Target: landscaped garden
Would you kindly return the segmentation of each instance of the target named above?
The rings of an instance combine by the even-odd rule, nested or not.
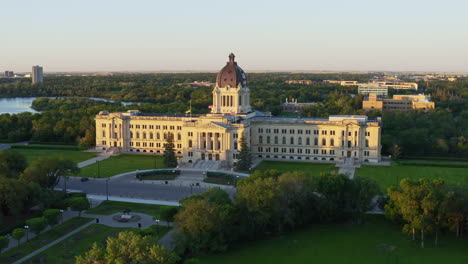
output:
[[[91,248],[92,244],[95,242],[103,246],[108,236],[115,236],[120,232],[126,230],[132,230],[139,231],[135,228],[115,228],[98,224],[93,224],[63,241],[44,251],[27,261],[33,261],[33,263],[51,263],[56,264],[75,263],[75,256],[82,255]],[[158,237],[161,237],[171,229],[164,226],[152,226],[151,229],[153,229],[155,233]]]
[[[434,246],[432,237],[428,238],[426,248],[421,249],[418,242],[412,241],[410,237],[404,235],[401,231],[401,226],[393,224],[381,216],[372,216],[366,224],[351,224],[347,223],[335,224],[319,224],[306,229],[269,239],[245,243],[234,247],[225,253],[200,257],[200,264],[221,263],[225,264],[244,263],[268,263],[272,264],[293,263],[355,263],[359,264],[368,263],[381,263],[436,264],[440,263],[461,264],[468,263],[468,255],[466,250],[468,246],[468,240],[461,238],[457,239],[453,234],[441,236],[438,247]]]
[[[126,209],[130,209],[132,213],[133,212],[137,212],[146,214],[151,215],[156,219],[160,217],[160,213],[162,208],[166,207],[170,207],[170,206],[150,204],[145,204],[125,202],[115,201],[104,201],[98,206],[87,211],[87,213],[94,214],[110,215],[116,213],[122,212]]]
[[[382,192],[386,193],[387,188],[393,185],[397,185],[403,178],[408,178],[416,180],[424,178],[427,179],[442,179],[448,183],[463,183],[468,184],[468,168],[454,168],[448,167],[426,166],[410,166],[403,163],[400,164],[394,163],[390,166],[363,165],[355,171],[355,176],[369,177],[376,181],[381,187]]]
[[[139,170],[147,170],[152,169],[165,168],[163,161],[163,157],[156,155],[146,155],[126,154],[122,154],[117,156],[113,156],[107,159],[91,165],[82,168],[77,176],[86,177],[110,177],[119,174]]]
[[[309,173],[311,175],[318,175],[323,172],[327,172],[336,171],[337,169],[334,163],[324,163],[302,162],[293,162],[271,161],[263,161],[254,169],[257,170],[275,169],[283,172],[290,171],[297,171]]]
[[[46,232],[42,233],[17,247],[12,248],[12,249],[7,251],[0,254],[0,263],[11,263],[46,245],[82,226],[87,223],[93,219],[87,218],[76,217],[71,219],[67,221],[62,224],[56,226],[52,229]]]

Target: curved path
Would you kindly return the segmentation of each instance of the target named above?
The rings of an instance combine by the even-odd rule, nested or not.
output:
[[[120,215],[123,213],[117,213],[110,215],[106,215],[90,214],[84,213],[80,216],[94,219],[82,226],[69,233],[46,245],[39,249],[16,261],[11,264],[19,264],[31,258],[66,239],[93,224],[96,223],[96,219],[99,219],[99,224],[100,224],[112,227],[125,228],[138,228],[138,224],[141,224],[141,228],[147,228],[153,225],[168,226],[174,226],[174,223],[169,223],[162,221],[156,222],[153,220],[153,216],[141,213],[132,213],[132,215],[137,215],[141,217],[140,221],[130,222],[118,222],[112,219],[116,215]],[[167,248],[172,248],[172,230],[166,234],[159,240],[162,245]],[[64,221],[72,218],[78,216],[78,211],[68,211],[64,213]],[[21,244],[25,242],[24,240]]]

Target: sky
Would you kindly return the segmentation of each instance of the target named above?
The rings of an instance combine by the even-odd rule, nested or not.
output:
[[[164,0],[78,0],[0,0],[0,71],[30,72],[32,64],[44,66],[44,72],[89,71],[215,71],[224,66],[231,51],[235,54],[239,65],[246,71],[426,71],[468,72],[468,0],[395,0],[391,1],[373,0],[311,0],[307,1],[293,0],[275,1],[245,0]]]

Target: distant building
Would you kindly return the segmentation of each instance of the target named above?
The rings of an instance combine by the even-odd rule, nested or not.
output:
[[[287,80],[286,83],[289,84],[295,84],[310,85],[313,83],[312,80]]]
[[[12,71],[5,71],[4,73],[4,77],[14,77],[14,72]]]
[[[215,84],[207,81],[208,82],[200,82],[196,81],[192,83],[190,83],[190,86],[193,88],[201,87],[199,86],[206,87],[210,87],[214,85]]]
[[[338,84],[342,86],[356,86],[358,85],[358,81],[350,81],[334,80],[325,80],[322,82],[330,84]]]
[[[32,75],[31,73],[32,80],[32,84],[38,84],[43,82],[43,68],[40,66],[33,66],[32,69]]]
[[[319,103],[314,102],[310,102],[300,103],[297,102],[297,99],[293,99],[292,102],[288,102],[287,98],[286,101],[286,102],[282,104],[283,108],[283,112],[298,112],[298,113],[302,112],[302,109],[309,106],[314,106],[318,104]]]
[[[382,111],[406,111],[412,109],[418,109],[427,110],[435,108],[435,103],[431,101],[429,96],[423,94],[415,95],[394,95],[392,99],[383,99],[379,98],[376,94],[372,93],[363,102],[363,109],[368,110],[376,109]]]
[[[359,84],[358,89],[358,93],[361,94],[365,95],[374,94],[382,96],[387,96],[388,94],[388,87],[374,84]]]

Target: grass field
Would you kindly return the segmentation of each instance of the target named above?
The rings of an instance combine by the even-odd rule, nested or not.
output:
[[[263,161],[254,169],[257,170],[275,169],[281,171],[295,171],[306,172],[312,175],[318,175],[322,172],[327,172],[336,171],[337,169],[334,164],[322,163],[300,162],[292,162],[270,161]]]
[[[406,166],[395,164],[390,165],[392,166],[383,166],[363,165],[355,171],[355,176],[360,176],[372,178],[381,186],[383,192],[385,193],[387,188],[393,185],[397,185],[399,181],[405,178],[409,178],[417,180],[422,178],[431,179],[442,179],[449,183],[464,183],[468,184],[468,169],[464,168],[431,167],[415,166]]]
[[[92,152],[86,152],[70,150],[60,150],[38,149],[12,149],[15,151],[25,156],[27,160],[28,164],[39,157],[43,156],[57,158],[62,158],[69,159],[76,163],[78,163],[92,158],[98,155]]]
[[[156,219],[159,218],[161,208],[168,207],[163,205],[146,204],[132,203],[128,202],[112,201],[104,201],[98,206],[94,208],[87,211],[87,213],[95,214],[110,215],[115,213],[122,212],[126,209],[131,209],[131,212],[137,212],[146,214],[154,216]]]
[[[18,247],[13,248],[1,254],[0,255],[0,263],[11,263],[42,247],[47,244],[50,243],[83,225],[93,220],[89,218],[83,218],[77,217],[69,220],[61,224],[46,232],[40,234],[27,242],[22,244]]]
[[[456,239],[453,235],[441,237],[438,248],[434,246],[432,237],[428,237],[425,249],[421,249],[418,241],[414,242],[401,232],[401,228],[386,220],[381,216],[376,216],[370,223],[360,225],[340,224],[315,225],[304,230],[271,239],[245,243],[234,247],[225,253],[200,257],[200,264],[212,264],[265,263],[272,264],[295,263],[322,263],[359,264],[388,264],[392,263],[405,264],[437,264],[441,263],[460,264],[468,264],[468,256],[467,252],[468,244],[468,239]]]
[[[75,256],[82,255],[91,248],[92,244],[95,242],[103,246],[108,236],[115,236],[120,232],[126,230],[136,230],[133,228],[114,228],[97,224],[93,224],[83,230],[39,254],[26,262],[33,261],[33,263],[45,263],[62,264],[75,263]],[[164,235],[170,228],[158,225],[160,237]],[[156,228],[154,225],[152,228]]]
[[[98,168],[99,170],[99,177],[110,177],[119,174],[139,170],[145,170],[152,169],[165,168],[162,156],[146,155],[142,155],[122,154],[118,156],[113,156],[105,160],[99,162],[99,164],[93,164],[82,168],[77,176],[88,177],[98,177]]]

